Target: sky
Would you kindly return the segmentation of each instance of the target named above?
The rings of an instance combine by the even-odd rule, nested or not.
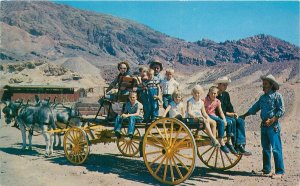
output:
[[[300,47],[299,20],[299,2],[295,1],[291,2],[265,1],[261,2],[255,1],[211,1],[213,2],[204,1],[124,1],[54,1],[57,3],[66,4],[74,7],[80,9],[103,13],[132,20],[146,25],[156,30],[171,36],[193,42],[204,38],[219,42],[223,42],[227,40],[236,40],[260,34],[267,34],[282,39]]]

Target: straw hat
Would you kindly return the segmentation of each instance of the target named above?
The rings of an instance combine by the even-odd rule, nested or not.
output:
[[[278,83],[273,75],[269,74],[270,75],[261,76],[262,81],[263,80],[266,80],[270,82],[271,84],[272,82],[273,87],[277,90],[279,90],[279,83]]]
[[[224,83],[230,84],[229,83],[231,82],[231,78],[230,80],[227,76],[225,76],[218,78],[215,82],[215,84]]]

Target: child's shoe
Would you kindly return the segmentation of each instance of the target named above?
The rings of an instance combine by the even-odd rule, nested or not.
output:
[[[128,134],[128,136],[123,139],[126,141],[131,141],[133,137],[133,135],[132,134]]]
[[[220,147],[220,142],[219,144],[218,140],[214,139],[211,139],[211,145],[214,147]]]
[[[115,136],[111,138],[114,139],[120,139],[121,137],[121,136],[120,132],[116,131],[115,132]]]
[[[221,145],[220,150],[224,152],[225,153],[229,153],[229,149],[225,146],[227,145]]]
[[[234,148],[232,144],[226,143],[225,144],[226,146],[232,154],[237,154],[237,152]]]

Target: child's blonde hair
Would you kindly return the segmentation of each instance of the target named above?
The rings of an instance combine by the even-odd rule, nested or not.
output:
[[[202,95],[204,92],[203,88],[201,87],[203,86],[197,85],[196,84],[194,88],[193,88],[191,93],[192,95],[196,93],[197,92],[198,92]]]
[[[133,91],[130,91],[129,94],[129,96],[134,95],[137,97],[137,92]]]
[[[172,69],[168,68],[167,70],[166,68],[166,73],[168,73],[168,72],[172,74],[174,74],[174,69]]]
[[[147,74],[155,75],[154,74],[154,70],[150,68],[149,68],[147,72]]]
[[[177,90],[178,91],[174,91],[172,95],[172,99],[174,100],[176,98],[180,96],[181,98],[181,102],[183,99],[183,97],[181,91]]]

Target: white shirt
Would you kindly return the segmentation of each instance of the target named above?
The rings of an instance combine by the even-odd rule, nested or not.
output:
[[[173,101],[169,104],[171,107],[169,111],[169,117],[172,118],[173,118],[178,115],[182,115],[181,109],[182,111],[183,107],[183,103],[181,102],[177,104],[177,103]]]
[[[203,117],[202,112],[201,110],[204,105],[203,101],[200,98],[199,101],[195,101],[195,100],[193,97],[191,98],[186,102],[190,105],[190,110],[191,108],[190,112],[194,114],[195,116],[199,117]],[[192,117],[188,115],[188,114],[187,112],[187,117]]]
[[[160,83],[162,90],[162,94],[173,94],[174,91],[178,89],[179,83],[173,78],[169,80],[165,79],[163,79]]]

